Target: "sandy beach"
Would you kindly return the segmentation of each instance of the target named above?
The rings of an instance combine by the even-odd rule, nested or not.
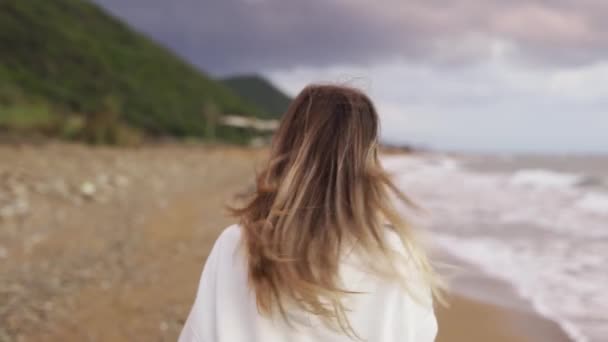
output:
[[[0,146],[1,207],[3,215],[0,220],[0,278],[4,280],[0,285],[0,341],[175,341],[190,307],[204,261],[215,238],[232,221],[224,215],[223,204],[246,189],[252,179],[254,167],[264,154],[261,150],[193,145],[169,145],[134,148],[95,148],[65,144],[52,144],[39,146]],[[470,269],[465,276],[456,280],[453,292],[449,294],[450,308],[438,308],[439,328],[438,342],[535,341],[569,341],[557,325],[532,312],[508,287]],[[518,305],[501,305],[512,299]]]

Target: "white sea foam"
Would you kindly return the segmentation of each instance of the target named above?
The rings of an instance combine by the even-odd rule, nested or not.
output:
[[[577,206],[581,209],[600,214],[608,214],[608,194],[606,194],[595,192],[590,192],[585,195],[582,199],[577,202]]]
[[[431,223],[439,244],[451,253],[477,265],[488,273],[511,282],[524,298],[528,299],[538,312],[557,322],[577,341],[604,341],[608,333],[608,292],[604,290],[608,280],[608,195],[599,191],[577,186],[584,176],[543,170],[524,170],[513,173],[481,173],[465,169],[457,160],[451,161],[446,156],[425,155],[410,157],[389,157],[382,161],[397,177],[397,182],[413,199],[432,213]]]
[[[540,169],[526,169],[524,170],[520,170],[514,173],[510,180],[512,185],[517,185],[535,187],[567,188],[579,184],[584,178],[580,175]]]
[[[551,286],[551,282],[543,282],[538,280],[546,277],[553,278],[557,281],[568,282],[572,280],[565,277],[560,280],[559,273],[538,261],[534,252],[520,244],[516,249],[492,238],[459,238],[455,236],[436,234],[436,243],[451,254],[479,267],[488,274],[512,283],[520,296],[529,301],[536,312],[558,323],[571,338],[578,342],[586,342],[590,340],[581,331],[580,327],[563,318],[553,310],[552,306],[544,304],[556,300],[569,311],[577,313],[585,309],[580,307],[579,303],[569,301],[564,297],[560,296],[564,293],[550,289],[546,289],[545,286]],[[575,282],[572,286],[576,286]]]

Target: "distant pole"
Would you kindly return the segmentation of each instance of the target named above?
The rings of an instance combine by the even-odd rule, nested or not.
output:
[[[205,122],[205,137],[210,140],[216,140],[216,128],[219,117],[219,111],[215,103],[211,101],[207,101],[204,105],[203,110],[203,115]]]

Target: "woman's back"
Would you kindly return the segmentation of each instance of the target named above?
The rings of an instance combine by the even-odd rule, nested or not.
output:
[[[258,313],[255,295],[248,286],[247,264],[243,250],[241,227],[234,225],[227,228],[217,240],[207,260],[199,286],[195,303],[183,329],[179,342],[238,342],[242,341],[261,342],[273,342],[354,341],[350,337],[325,325],[318,317],[297,308],[288,309],[289,326],[281,317],[267,317]],[[434,340],[437,330],[436,320],[433,311],[430,290],[411,273],[407,291],[398,283],[384,280],[362,270],[357,259],[356,252],[344,256],[340,266],[341,279],[349,291],[362,292],[348,295],[344,302],[348,310],[347,316],[353,330],[361,340],[377,342],[429,342]],[[388,240],[395,249],[400,250],[398,237],[387,229]],[[411,290],[416,291],[417,295],[415,299],[411,296]]]
[[[203,274],[195,306],[182,335],[182,342],[199,341],[264,341],[332,341],[363,340],[376,342],[389,341],[433,341],[436,328],[432,308],[431,292],[436,292],[436,277],[410,226],[394,202],[399,199],[405,205],[412,204],[393,182],[382,166],[378,155],[379,117],[370,99],[357,89],[315,84],[304,89],[290,105],[273,137],[267,163],[257,175],[255,190],[242,206],[231,210],[239,225],[229,228],[218,240],[210,256]]]

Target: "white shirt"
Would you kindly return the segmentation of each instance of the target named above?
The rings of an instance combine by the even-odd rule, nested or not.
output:
[[[195,301],[179,338],[179,342],[311,342],[315,341],[342,342],[353,342],[351,338],[327,328],[310,314],[291,312],[290,316],[296,321],[300,318],[307,317],[308,325],[295,325],[295,329],[287,325],[280,316],[273,318],[260,315],[257,310],[255,295],[249,288],[247,282],[247,267],[244,253],[240,250],[241,229],[237,224],[227,228],[216,241],[206,262],[200,281]],[[348,289],[357,291],[362,290],[367,293],[352,295],[346,306],[351,310],[347,315],[354,330],[364,341],[377,342],[433,342],[437,332],[437,324],[430,299],[428,305],[420,304],[426,301],[414,300],[400,285],[390,283],[357,270],[356,266],[349,265],[345,262],[341,267],[341,276]],[[424,289],[423,292],[430,298],[428,289]]]

